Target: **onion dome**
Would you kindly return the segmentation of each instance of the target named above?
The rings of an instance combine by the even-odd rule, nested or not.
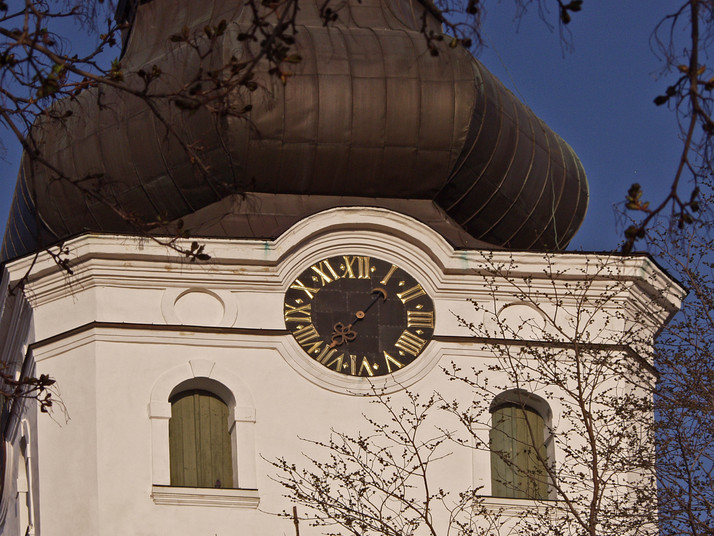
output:
[[[448,237],[456,247],[477,241],[501,248],[558,250],[565,248],[584,218],[589,194],[583,168],[572,149],[463,48],[442,45],[438,57],[430,54],[421,30],[424,7],[418,0],[346,0],[335,23],[323,25],[316,0],[300,0],[294,49],[301,57],[285,85],[267,73],[267,63],[257,75],[257,91],[236,91],[235,103],[252,107],[247,118],[215,117],[205,110],[189,112],[167,105],[160,109],[169,124],[200,148],[208,169],[199,174],[187,153],[139,98],[106,88],[99,108],[95,89],[57,105],[74,113],[60,124],[40,121],[32,128],[47,160],[81,182],[81,188],[54,179],[53,172],[24,157],[2,249],[2,259],[12,258],[84,231],[121,233],[133,231],[129,221],[194,221],[193,236],[271,238],[318,207],[349,205],[382,205],[409,213],[409,207],[432,207],[422,218],[427,224],[440,219],[454,231]],[[249,10],[235,0],[149,0],[138,6],[126,39],[122,68],[126,73],[159,66],[167,89],[190,81],[199,64],[189,49],[170,39],[184,28],[199,29],[226,19],[229,30],[220,38],[216,64],[241,56],[245,44],[236,37],[250,22]],[[271,205],[249,209],[251,194]],[[426,22],[439,33],[439,22],[429,14]],[[112,209],[98,199],[111,199]]]

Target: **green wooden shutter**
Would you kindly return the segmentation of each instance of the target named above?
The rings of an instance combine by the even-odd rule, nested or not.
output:
[[[492,494],[496,497],[542,499],[547,499],[547,474],[541,460],[546,460],[546,448],[544,442],[545,423],[542,417],[533,409],[515,404],[504,404],[492,412],[492,425],[490,437]]]
[[[172,415],[169,422],[170,475],[172,486],[233,488],[232,470],[232,452],[228,427],[228,408],[221,399],[207,391],[194,390],[181,393],[172,399]]]

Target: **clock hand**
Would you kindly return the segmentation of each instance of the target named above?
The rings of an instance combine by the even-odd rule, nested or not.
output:
[[[355,339],[357,335],[356,331],[352,330],[352,323],[345,326],[342,322],[337,322],[333,327],[333,332],[331,338],[331,342],[330,347],[333,348]]]
[[[368,310],[373,307],[374,304],[378,302],[381,297],[384,302],[387,298],[387,294],[386,290],[380,287],[376,287],[372,290],[372,294],[378,294],[373,300],[367,307],[366,309],[355,312],[356,321],[364,318]]]
[[[352,329],[353,324],[365,317],[367,311],[374,306],[381,297],[384,302],[387,298],[387,291],[380,287],[377,287],[372,290],[372,294],[378,294],[366,308],[355,313],[355,319],[353,323],[345,325],[340,322],[336,323],[333,327],[331,338],[330,348],[334,348],[343,344],[354,340],[358,332]]]

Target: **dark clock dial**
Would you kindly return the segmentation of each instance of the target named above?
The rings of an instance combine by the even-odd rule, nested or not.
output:
[[[291,284],[285,295],[284,316],[286,327],[307,354],[325,367],[342,374],[367,377],[384,375],[394,373],[414,361],[424,349],[433,335],[435,318],[433,302],[419,282],[404,270],[393,263],[372,257],[355,255],[339,255],[318,261],[302,272]]]

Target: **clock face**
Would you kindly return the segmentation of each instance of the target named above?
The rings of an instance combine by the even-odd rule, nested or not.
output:
[[[426,346],[433,334],[435,318],[433,302],[419,283],[403,269],[390,262],[368,256],[340,255],[320,260],[302,272],[290,285],[284,299],[284,317],[286,326],[298,343],[309,356],[327,368],[342,374],[364,377],[387,375],[396,372],[415,360]]]

